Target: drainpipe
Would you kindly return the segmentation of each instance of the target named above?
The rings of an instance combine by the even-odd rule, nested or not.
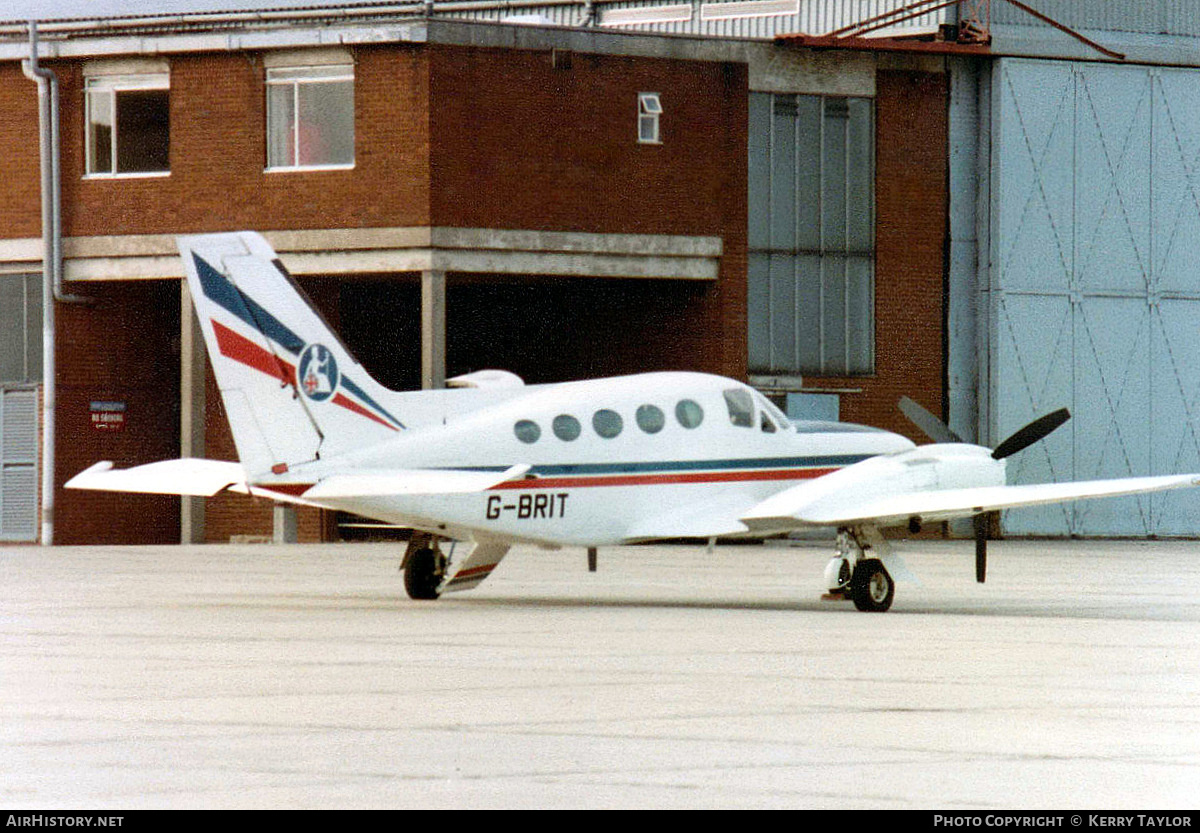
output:
[[[62,292],[62,253],[58,83],[54,72],[38,65],[37,21],[29,21],[30,57],[21,63],[25,76],[39,85],[39,129],[43,255],[43,398],[42,409],[43,433],[41,467],[42,483],[42,508],[41,545],[52,545],[54,526],[55,421],[56,396],[55,301],[80,303],[88,300]]]

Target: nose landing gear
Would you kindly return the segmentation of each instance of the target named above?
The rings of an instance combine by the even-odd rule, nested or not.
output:
[[[880,558],[868,557],[867,553],[876,547],[884,557],[891,557],[890,549],[877,532],[873,535],[850,529],[841,529],[838,536],[837,553],[825,567],[826,585],[830,591],[822,597],[828,600],[851,599],[858,610],[868,612],[885,612],[890,609],[895,596],[895,581]]]

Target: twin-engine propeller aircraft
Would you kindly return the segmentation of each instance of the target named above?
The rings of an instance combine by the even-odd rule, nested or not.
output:
[[[241,462],[179,459],[119,470],[100,462],[68,481],[68,488],[210,496],[228,490],[361,515],[415,530],[402,562],[408,595],[421,600],[475,587],[485,580],[514,543],[593,547],[663,539],[777,535],[808,527],[838,528],[837,552],[824,571],[831,596],[851,599],[861,611],[886,611],[894,598],[894,578],[914,579],[879,530],[983,514],[1012,507],[1200,485],[1200,474],[1007,487],[1004,459],[1058,427],[1065,411],[1032,423],[994,450],[959,442],[938,420],[911,402],[905,410],[940,443],[918,447],[901,435],[846,423],[792,422],[759,392],[735,380],[691,372],[665,372],[531,387],[509,372],[482,371],[450,379],[445,390],[394,392],[376,383],[346,349],[299,290],[267,242],[255,232],[180,237],[179,243],[189,285]],[[447,557],[442,541],[470,542],[457,550],[463,557]],[[976,566],[982,581],[984,535],[981,531]]]

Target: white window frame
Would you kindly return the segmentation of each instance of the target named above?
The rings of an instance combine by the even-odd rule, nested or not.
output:
[[[638,94],[638,144],[661,144],[660,119],[663,112],[660,93],[644,92]]]
[[[169,158],[169,130],[168,135],[168,168],[156,171],[117,171],[120,127],[117,123],[117,113],[116,98],[120,93],[142,91],[170,91],[169,73],[156,72],[144,74],[95,75],[85,78],[85,177],[97,179],[165,177],[170,175]],[[95,134],[93,127],[93,109],[98,99],[103,96],[107,98],[108,108],[112,122],[109,142],[110,170],[93,170]]]
[[[267,68],[266,93],[268,101],[266,109],[267,172],[286,172],[332,170],[345,170],[354,168],[356,155],[355,138],[353,134],[354,92],[354,67],[352,63],[289,65]],[[351,162],[304,164],[300,162],[300,147],[301,131],[297,129],[300,110],[299,94],[301,88],[308,85],[327,84],[344,84],[350,82],[351,98]],[[271,120],[270,91],[272,87],[291,87],[292,93],[291,124],[285,128],[290,132],[292,144],[291,152],[292,164],[273,164],[271,158],[272,133],[276,127]]]

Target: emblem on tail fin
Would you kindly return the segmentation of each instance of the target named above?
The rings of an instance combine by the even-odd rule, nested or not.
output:
[[[337,364],[331,351],[322,344],[314,343],[307,346],[301,355],[299,363],[299,373],[300,385],[306,396],[315,401],[323,401],[333,395],[338,383],[339,376]]]

